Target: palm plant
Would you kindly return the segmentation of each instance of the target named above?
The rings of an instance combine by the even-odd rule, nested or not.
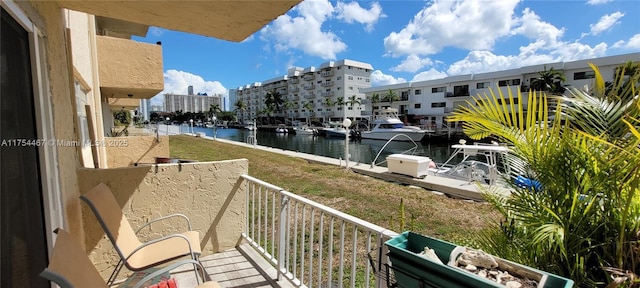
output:
[[[222,111],[219,105],[217,104],[211,104],[208,111],[207,112],[207,117],[210,119],[212,119],[214,115],[215,116],[220,112]]]
[[[398,101],[400,99],[397,93],[391,89],[390,89],[384,94],[383,98],[382,98],[384,102],[389,102],[389,106],[391,107],[394,101]]]
[[[245,102],[241,100],[237,100],[234,104],[234,109],[236,112],[240,112],[242,116],[240,120],[244,122],[244,113],[247,109],[248,108]]]
[[[538,71],[539,77],[532,80],[531,85],[531,89],[537,91],[541,91],[550,92],[553,94],[560,94],[565,91],[563,91],[562,83],[566,81],[566,77],[562,71],[556,70],[552,67],[547,71],[545,64],[543,71]]]
[[[375,110],[376,104],[380,102],[381,100],[381,98],[379,94],[378,93],[374,93],[369,99],[370,99],[372,106],[372,114],[375,115]]]
[[[306,110],[310,112],[312,111],[313,107],[311,103],[307,102],[308,103],[304,103],[302,107]],[[306,122],[310,124],[310,116],[307,116],[307,120]],[[309,113],[308,115],[310,115]]]
[[[500,91],[473,97],[473,105],[458,107],[448,121],[464,121],[464,131],[472,140],[491,136],[510,145],[514,156],[527,164],[527,177],[534,178],[542,184],[542,189],[530,189],[514,187],[510,197],[504,198],[487,191],[486,198],[505,218],[480,236],[479,243],[487,252],[573,279],[579,287],[593,287],[611,281],[606,272],[607,267],[638,272],[638,236],[640,217],[639,189],[640,185],[640,135],[638,131],[640,104],[637,97],[624,100],[604,94],[604,83],[596,67],[595,92],[570,89],[567,97],[547,96],[545,92],[532,91],[525,105],[519,90],[514,97],[510,89],[506,96]],[[619,89],[637,94],[638,84]],[[504,99],[518,97],[518,104]],[[549,108],[550,97],[558,102]]]

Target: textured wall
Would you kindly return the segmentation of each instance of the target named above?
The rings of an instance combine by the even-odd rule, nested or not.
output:
[[[156,136],[138,136],[116,137],[105,137],[104,142],[97,144],[101,145],[107,149],[107,162],[109,168],[113,168],[133,166],[136,163],[155,163],[155,157],[170,157],[169,142],[169,138],[166,136],[160,136],[160,141],[156,141]]]
[[[79,169],[78,174],[80,190],[86,192],[102,181],[110,187],[128,219],[134,229],[155,218],[173,213],[184,213],[190,218],[194,230],[199,231],[204,255],[234,247],[240,241],[245,219],[245,185],[242,184],[240,175],[248,173],[248,161],[244,159],[226,161],[173,164],[110,169]],[[112,245],[89,208],[83,203],[82,208],[85,231],[85,243],[93,262],[105,278],[110,274],[118,259]],[[153,226],[153,232],[177,231],[186,226],[180,220]],[[151,237],[155,235],[146,230],[142,237]]]
[[[101,88],[102,96],[111,98],[115,97],[124,98],[128,98],[128,94],[131,94],[133,98],[151,98],[164,89],[164,83],[162,49],[160,45],[137,42],[132,40],[105,36],[96,36],[98,63],[98,69]]]

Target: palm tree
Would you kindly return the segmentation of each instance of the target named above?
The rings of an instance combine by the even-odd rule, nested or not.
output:
[[[573,88],[568,90],[569,97],[548,95],[544,92],[536,91],[529,93],[528,102],[523,102],[521,92],[517,94],[518,102],[505,102],[505,97],[499,89],[498,96],[490,89],[490,95],[474,96],[472,102],[478,105],[459,106],[447,121],[464,121],[464,131],[472,140],[491,136],[510,145],[513,155],[525,164],[520,174],[540,182],[541,188],[526,188],[512,187],[512,195],[508,199],[488,192],[485,198],[504,216],[502,221],[480,235],[478,244],[489,253],[573,279],[579,287],[595,287],[596,283],[609,283],[612,279],[606,272],[616,268],[638,274],[638,232],[640,228],[640,111],[640,99],[622,100],[615,95],[606,95],[604,83],[597,67],[593,66],[595,73],[594,91],[584,91]],[[628,86],[613,91],[638,91],[638,82],[629,81]],[[549,108],[548,101],[551,97],[558,102]],[[509,109],[505,109],[498,103],[512,103]],[[640,77],[638,73],[630,77]]]
[[[382,99],[384,103],[385,102],[389,102],[389,106],[391,107],[393,102],[396,101],[398,101],[400,99],[397,93],[391,89],[389,89],[384,95]]]
[[[242,114],[241,121],[242,122],[244,122],[244,113],[247,109],[248,108],[245,102],[241,100],[237,100],[234,104],[235,112],[239,112]]]
[[[562,71],[556,70],[552,67],[547,71],[545,64],[543,71],[538,71],[539,77],[532,80],[531,85],[531,89],[537,91],[541,91],[550,92],[553,94],[561,94],[565,91],[563,91],[562,83],[566,81],[566,77]]]
[[[372,115],[375,115],[375,110],[376,104],[380,102],[381,100],[381,98],[379,94],[378,93],[374,93],[369,99],[370,99],[372,106]]]
[[[294,107],[296,105],[293,102],[289,101],[285,101],[283,104],[284,111],[285,117],[285,124],[286,126],[286,121],[288,110]]]
[[[325,98],[323,102],[323,105],[326,107],[333,107],[336,103],[337,102],[333,102],[330,98]],[[325,120],[323,115],[323,121]]]
[[[309,112],[311,112],[312,112],[313,108],[311,103],[307,102],[308,103],[304,103],[302,107]],[[307,122],[308,124],[312,124],[310,122],[310,113],[309,113],[307,117],[306,123]]]
[[[353,96],[349,96],[348,101],[347,99],[346,104],[350,106],[353,110],[353,106],[356,105],[360,105],[361,103],[360,99],[355,95],[351,95]],[[346,114],[346,111],[345,112]]]
[[[207,113],[207,116],[209,120],[210,120],[220,112],[223,111],[219,108],[221,107],[217,104],[211,104]]]

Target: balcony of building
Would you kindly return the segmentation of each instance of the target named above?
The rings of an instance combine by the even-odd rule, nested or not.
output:
[[[305,100],[306,99],[313,99],[315,98],[315,94],[314,92],[310,92],[304,95]]]
[[[97,35],[96,40],[98,67],[98,72],[100,84],[100,90],[103,97],[112,98],[127,98],[148,99],[156,95],[164,89],[162,50],[160,45],[143,43],[127,39]]]
[[[329,87],[334,85],[334,82],[332,81],[324,81],[326,82],[322,82],[321,85],[323,87]]]
[[[299,101],[300,97],[296,95],[289,95],[288,98],[289,100],[294,101]]]
[[[299,83],[299,79],[297,78],[293,78],[288,80],[289,84],[297,84]]]
[[[324,77],[329,77],[333,76],[333,71],[331,70],[325,70],[321,71],[321,76]]]
[[[307,81],[311,81],[315,79],[315,74],[306,74],[303,76],[303,80]]]
[[[385,241],[397,234],[384,228],[325,206],[248,175],[248,161],[244,159],[226,161],[144,165],[117,169],[78,169],[80,191],[87,191],[100,183],[106,183],[111,189],[128,219],[136,227],[146,223],[148,217],[157,214],[184,213],[191,219],[192,227],[200,233],[204,264],[209,275],[224,287],[253,284],[249,287],[285,287],[289,286],[324,287],[344,286],[355,287],[382,287],[382,279],[374,277],[374,268],[366,255],[371,255],[382,262],[386,261],[378,248],[383,249]],[[107,277],[118,258],[99,224],[88,208],[83,206],[85,238],[85,243],[95,265]],[[183,281],[194,281],[194,272],[175,271],[182,287],[191,287]],[[181,227],[177,222],[168,227],[157,227],[157,230],[142,232],[142,237],[154,237],[159,229]]]
[[[291,88],[289,88],[289,92],[291,93],[295,93],[300,91],[299,87],[295,86]]]
[[[334,91],[323,91],[322,93],[321,91],[321,96],[324,97],[330,97],[334,96],[335,92],[334,94]]]
[[[315,89],[315,85],[311,84],[307,85],[305,85],[302,87],[306,90],[311,90]]]

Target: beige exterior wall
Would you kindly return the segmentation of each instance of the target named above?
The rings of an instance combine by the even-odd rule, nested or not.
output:
[[[226,161],[177,164],[163,164],[159,165],[112,169],[78,169],[80,191],[87,192],[101,182],[109,186],[134,229],[155,218],[174,213],[183,213],[190,218],[193,229],[199,231],[203,256],[236,246],[241,240],[241,232],[245,224],[245,213],[246,187],[242,182],[240,175],[248,173],[248,161],[244,159]],[[118,258],[114,249],[93,214],[86,204],[82,204],[86,237],[85,243],[93,262],[104,277],[108,276],[117,262]],[[186,226],[178,221],[153,226],[154,231],[177,231]],[[152,235],[146,231],[141,237],[151,237],[160,235]]]
[[[130,98],[110,98],[108,101],[111,110],[113,111],[122,110],[120,109],[127,110],[134,110],[140,106],[140,99]]]
[[[105,36],[96,36],[98,63],[98,70],[102,95],[109,98],[150,98],[154,96],[164,89],[162,50],[160,45],[149,44],[138,42],[131,40]]]
[[[74,141],[78,139],[74,127],[76,127],[75,117],[76,118],[74,94],[71,89],[73,83],[71,79],[73,72],[69,66],[65,26],[62,9],[54,1],[35,1],[31,2],[17,2],[42,31],[46,47],[46,53],[48,86],[48,96],[52,103],[53,122],[55,139]],[[63,216],[67,229],[83,238],[82,218],[76,170],[79,166],[78,152],[76,147],[57,146],[57,154],[60,191],[61,195],[51,195],[59,199],[63,208]],[[52,178],[54,175],[45,175]]]
[[[155,136],[138,136],[116,137],[105,137],[105,141],[102,146],[106,147],[107,151],[108,165],[109,168],[115,168],[132,166],[136,163],[155,163],[155,157],[170,157],[169,142],[169,137],[165,135],[166,136],[159,136],[159,142]]]

